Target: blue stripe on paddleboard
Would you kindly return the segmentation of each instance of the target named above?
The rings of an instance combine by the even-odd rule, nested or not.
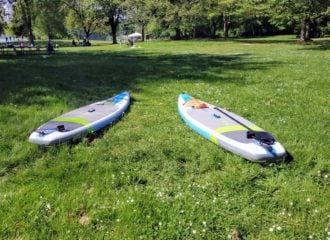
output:
[[[94,126],[93,127],[93,131],[96,131],[106,126],[120,118],[124,112],[128,109],[129,105],[128,103],[127,106],[119,112],[107,119],[107,120],[100,123]]]
[[[259,145],[257,146],[261,146],[265,149],[267,153],[271,154],[272,156],[277,157],[276,151],[273,147],[269,150],[268,148],[264,147],[261,145],[259,141],[255,140],[254,139],[254,144]]]
[[[179,97],[184,98],[182,99],[186,102],[193,98],[194,97],[192,97],[189,95],[184,93],[179,95],[181,96]]]
[[[123,99],[129,95],[128,92],[123,92],[107,100],[108,101],[110,101],[114,103],[118,103],[123,100]]]

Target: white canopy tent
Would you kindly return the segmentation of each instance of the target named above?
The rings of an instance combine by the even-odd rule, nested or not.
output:
[[[142,38],[142,34],[141,34],[137,32],[131,34],[130,35],[129,33],[128,38],[133,39],[137,39]]]

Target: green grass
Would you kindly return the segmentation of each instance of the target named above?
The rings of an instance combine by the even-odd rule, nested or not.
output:
[[[258,39],[244,39],[229,41],[153,41],[139,44],[135,49],[117,45],[104,45],[82,48],[60,48],[54,56],[0,57],[0,239],[227,239],[237,231],[245,239],[326,239],[330,231],[329,150],[329,88],[330,62],[329,39],[317,41],[312,45],[298,45],[291,36]],[[265,166],[250,162],[228,152],[207,141],[185,125],[177,113],[177,99],[180,92],[185,92],[209,102],[229,109],[251,120],[261,127],[273,133],[293,156],[293,161]],[[29,133],[43,123],[79,106],[111,96],[123,90],[131,91],[132,101],[130,110],[119,123],[104,131],[91,142],[86,137],[79,143],[41,148],[28,142]]]

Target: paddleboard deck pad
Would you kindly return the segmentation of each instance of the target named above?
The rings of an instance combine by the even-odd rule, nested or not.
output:
[[[128,92],[122,92],[114,97],[88,105],[84,106],[62,115],[44,124],[31,133],[28,141],[41,145],[47,145],[64,142],[70,140],[79,138],[89,133],[94,132],[112,123],[121,117],[127,109],[130,103],[130,96]]]
[[[256,162],[272,162],[285,157],[286,153],[285,149],[279,142],[274,139],[272,135],[268,133],[253,123],[231,112],[200,100],[186,94],[180,94],[178,100],[178,109],[179,113],[185,122],[194,130],[207,139],[229,151],[239,155],[244,158]]]

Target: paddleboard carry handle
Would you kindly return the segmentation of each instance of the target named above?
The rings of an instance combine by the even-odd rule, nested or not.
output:
[[[63,125],[59,125],[58,124],[57,129],[59,132],[64,132],[65,130],[65,126]]]

